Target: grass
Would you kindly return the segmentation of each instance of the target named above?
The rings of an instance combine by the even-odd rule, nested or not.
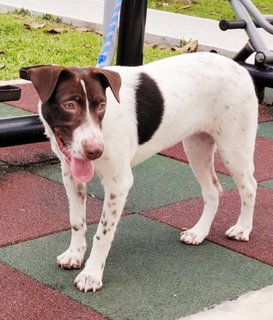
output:
[[[38,64],[57,64],[67,66],[94,66],[101,49],[102,41],[102,37],[94,32],[81,32],[72,26],[61,23],[60,19],[54,19],[49,15],[45,15],[41,18],[33,17],[27,11],[21,10],[14,13],[7,13],[9,14],[0,13],[0,80],[15,79],[19,77],[18,71],[20,67]],[[168,50],[153,49],[145,46],[144,59],[145,63],[172,55],[177,54]],[[46,23],[42,29],[34,29],[30,30],[25,28],[24,24],[31,24],[35,22],[38,23]],[[43,31],[51,29],[61,29],[62,34],[47,34]]]
[[[102,46],[102,37],[94,32],[80,32],[72,26],[63,24],[60,19],[53,19],[51,15],[46,14],[40,18],[31,16],[28,11],[20,10],[13,13],[4,14],[0,12],[0,80],[4,80],[15,79],[19,77],[19,72],[20,67],[41,64],[57,64],[67,66],[94,66]],[[216,19],[229,18],[234,18],[231,8],[228,0],[148,0],[149,8],[154,8],[196,16]],[[178,53],[167,50],[154,49],[150,47],[145,46],[144,53],[144,63],[160,59]],[[266,14],[273,14],[273,0],[252,0],[261,11]],[[36,22],[46,24],[42,29],[26,29],[24,25],[33,23]],[[43,31],[56,28],[65,31],[60,34],[47,34]],[[192,4],[185,7],[185,1]]]
[[[234,14],[228,0],[179,0],[149,0],[149,8],[164,10],[182,14],[189,15],[206,18],[215,19],[219,20],[225,18],[231,19],[235,18]],[[261,12],[265,14],[273,14],[273,0],[254,0],[252,1]],[[190,3],[189,5],[186,3]]]

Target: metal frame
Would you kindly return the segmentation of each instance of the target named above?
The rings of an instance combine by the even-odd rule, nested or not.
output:
[[[245,67],[249,71],[253,78],[256,85],[258,95],[259,95],[262,100],[264,88],[267,87],[273,88],[273,52],[267,46],[259,33],[258,34],[257,28],[262,28],[269,33],[273,35],[273,15],[262,15],[250,0],[229,0],[230,3],[238,19],[239,20],[221,20],[219,26],[221,30],[225,31],[231,29],[244,29],[249,38],[248,42],[245,45],[233,58],[236,61]],[[254,64],[246,63],[246,60],[255,52]]]

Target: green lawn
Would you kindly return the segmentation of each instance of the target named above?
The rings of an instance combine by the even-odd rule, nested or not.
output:
[[[28,66],[38,64],[58,64],[67,66],[71,65],[84,66],[94,66],[100,51],[102,43],[101,36],[93,32],[83,32],[69,25],[62,24],[60,20],[53,19],[48,15],[38,18],[32,16],[24,10],[20,10],[14,13],[0,13],[0,80],[5,80],[18,78],[18,70],[23,66]],[[159,9],[168,10],[174,12],[202,17],[218,19],[225,18],[233,18],[233,14],[228,1],[226,0],[148,0],[149,7]],[[177,53],[170,50],[162,50],[145,47],[144,54],[144,63],[160,59]],[[273,14],[273,0],[253,1],[262,12],[268,14]],[[43,28],[39,29],[27,29],[24,24],[32,24],[34,22],[44,24]],[[51,34],[45,33],[45,30],[61,29],[61,34]],[[191,6],[185,6],[184,1],[192,2]]]
[[[191,15],[199,17],[214,19],[221,20],[219,19],[227,18],[231,19],[235,17],[228,0],[187,0],[149,0],[149,7],[151,8],[169,11],[187,15]],[[273,0],[253,0],[253,2],[262,13],[267,14],[273,14]],[[192,3],[188,5],[186,3]]]
[[[38,64],[58,64],[67,66],[71,65],[84,66],[94,66],[101,49],[102,41],[102,37],[94,32],[83,32],[69,25],[62,24],[47,15],[41,18],[33,17],[23,11],[6,14],[0,12],[0,80],[5,80],[18,78],[20,67]],[[148,62],[176,54],[177,53],[167,50],[153,49],[145,46],[144,61]],[[34,23],[32,22],[45,23],[44,27],[40,29],[26,29],[24,25]],[[51,29],[61,29],[62,33],[58,34],[48,34],[44,32]]]

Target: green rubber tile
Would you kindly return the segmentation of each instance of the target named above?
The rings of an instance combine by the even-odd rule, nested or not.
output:
[[[259,136],[265,137],[271,139],[273,139],[273,121],[269,121],[271,122],[267,122],[261,123],[258,125],[258,129],[257,134]]]
[[[0,118],[5,118],[10,117],[21,116],[28,115],[31,113],[26,111],[19,109],[18,108],[6,105],[7,104],[0,103]]]
[[[56,266],[56,255],[65,250],[69,242],[70,233],[64,232],[1,249],[0,258],[6,263],[33,278],[47,285],[60,291],[71,298],[113,320],[151,320],[157,319],[168,320],[193,313],[228,299],[233,299],[244,293],[261,288],[272,283],[273,279],[273,268],[255,260],[248,258],[217,245],[207,242],[199,246],[190,246],[183,244],[179,241],[179,231],[169,226],[154,221],[140,215],[134,215],[122,218],[105,270],[104,287],[97,293],[90,292],[85,294],[77,290],[73,284],[73,279],[79,271],[65,271]],[[96,226],[92,225],[88,230],[89,247]]]
[[[200,186],[195,179],[189,166],[190,165],[162,156],[156,155],[133,169],[135,179],[134,184],[129,194],[126,206],[129,210],[137,212],[148,209],[200,196],[201,192]],[[38,174],[58,182],[61,182],[61,174],[59,166],[58,164],[53,166],[43,167],[34,170],[34,172]],[[97,199],[103,199],[103,190],[98,177],[95,177],[89,185],[88,192],[93,194]],[[219,174],[219,179],[224,189],[225,190],[235,188],[231,178],[223,175]]]
[[[259,183],[260,186],[270,189],[273,189],[273,179],[269,179],[271,180],[266,180]]]

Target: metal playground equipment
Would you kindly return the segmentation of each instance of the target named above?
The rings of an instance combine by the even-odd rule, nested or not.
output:
[[[262,15],[250,0],[229,0],[232,7],[238,19],[236,20],[221,20],[219,24],[220,29],[224,31],[232,29],[244,29],[250,39],[248,41],[245,46],[232,58],[247,69],[253,77],[257,90],[258,96],[263,96],[263,91],[265,87],[273,88],[273,51],[269,50],[257,29],[261,28],[272,35],[272,44],[273,42],[273,15]],[[253,54],[255,53],[254,64],[247,63],[246,60]]]

